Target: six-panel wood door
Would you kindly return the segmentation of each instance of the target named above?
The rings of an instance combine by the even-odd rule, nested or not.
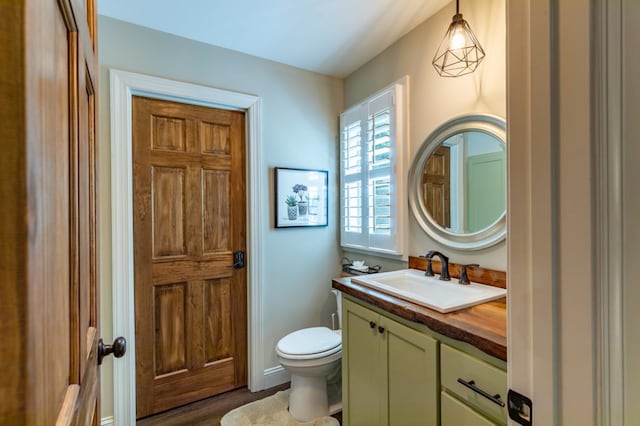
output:
[[[246,277],[245,269],[233,269],[233,251],[245,249],[245,118],[243,112],[222,110],[134,96],[133,103],[134,245],[136,324],[136,357],[137,417],[146,416],[245,385],[247,373]]]
[[[0,424],[15,425],[88,425],[97,422],[99,387],[97,352],[98,345],[96,225],[96,95],[97,91],[96,22],[95,3],[91,0],[3,1],[0,16],[0,42],[4,47],[0,63],[1,125],[2,154],[0,164],[3,175],[0,190],[0,239],[2,246],[0,256],[0,334],[4,337],[0,356]]]
[[[423,199],[426,204],[427,211],[436,222],[444,228],[451,227],[450,202],[450,148],[445,146],[440,146],[429,157],[424,168],[422,177]]]

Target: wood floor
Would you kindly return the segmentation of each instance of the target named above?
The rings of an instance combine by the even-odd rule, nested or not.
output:
[[[154,426],[158,425],[167,426],[204,426],[219,425],[222,417],[229,411],[243,405],[263,398],[274,394],[279,391],[284,390],[289,388],[289,382],[260,392],[252,393],[245,387],[203,400],[172,410],[142,419],[137,421],[137,426]],[[341,412],[332,417],[334,417],[341,421]]]

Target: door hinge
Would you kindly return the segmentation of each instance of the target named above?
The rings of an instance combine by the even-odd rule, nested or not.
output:
[[[526,426],[532,426],[532,401],[527,397],[513,390],[509,389],[507,399],[509,417],[517,423]]]

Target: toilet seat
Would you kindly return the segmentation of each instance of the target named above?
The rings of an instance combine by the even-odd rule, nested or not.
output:
[[[294,360],[315,359],[326,357],[341,351],[342,348],[341,335],[333,331],[326,327],[313,327],[295,331],[280,339],[276,347],[276,351],[281,357]]]

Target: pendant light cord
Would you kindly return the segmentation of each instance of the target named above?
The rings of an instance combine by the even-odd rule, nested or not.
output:
[[[459,14],[459,0],[456,0],[456,15]]]

